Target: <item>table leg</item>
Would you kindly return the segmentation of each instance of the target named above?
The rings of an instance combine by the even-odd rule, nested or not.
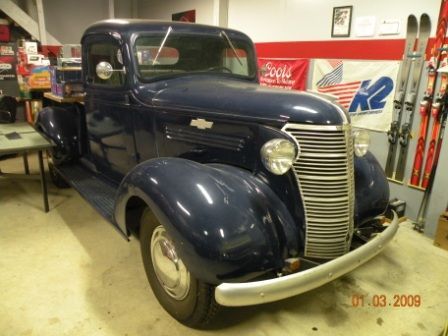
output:
[[[45,212],[48,212],[49,210],[48,197],[46,181],[45,175],[45,171],[43,161],[43,157],[42,150],[39,150],[38,153],[39,164],[41,179],[41,184],[43,196],[44,206]]]
[[[28,160],[28,154],[25,152],[23,155],[23,162],[24,166],[25,174],[28,175],[30,174]]]

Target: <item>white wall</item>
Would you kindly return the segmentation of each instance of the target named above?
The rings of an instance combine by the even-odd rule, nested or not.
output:
[[[412,13],[418,17],[423,13],[427,13],[430,17],[432,22],[432,35],[434,37],[441,0],[353,0],[349,1],[343,0],[229,0],[229,27],[240,30],[246,33],[256,42],[326,40],[331,38],[331,27],[333,7],[349,5],[353,5],[352,22],[352,37],[353,35],[353,24],[356,17],[373,16],[377,17],[377,29],[379,22],[386,20],[400,20],[402,24],[401,35],[383,36],[379,37],[376,33],[375,38],[401,38],[405,35],[407,16]]]
[[[140,0],[138,4],[138,18],[161,20],[167,20],[171,21],[171,14],[196,9],[196,22],[203,24],[213,24],[213,20],[214,0],[187,0],[189,1],[181,0]]]
[[[46,27],[47,31],[57,38],[63,44],[75,44],[79,43],[84,31],[88,26],[97,21],[109,18],[109,0],[80,0],[72,1],[50,0],[43,0]],[[132,14],[132,1],[124,0],[115,0],[115,18],[129,18]]]
[[[330,39],[332,7],[353,4],[353,22],[356,17],[372,15],[377,16],[377,21],[398,19],[403,23],[400,35],[375,37],[379,38],[403,38],[405,31],[405,25],[407,16],[412,13],[418,16],[425,11],[430,15],[433,25],[432,30],[434,35],[441,0],[353,0],[349,2],[341,0],[228,0],[229,11],[228,16],[228,26],[246,32],[256,42],[283,41],[302,41]],[[108,18],[108,0],[78,0],[74,1],[44,0],[44,7],[47,30],[62,43],[78,43],[86,27],[96,21]],[[192,9],[196,9],[196,22],[206,24],[214,24],[214,7],[217,0],[115,0],[115,17],[128,18],[132,16],[132,5],[137,7],[136,14],[140,18],[171,20],[171,14]],[[33,1],[19,0],[14,0],[22,6],[31,5]]]

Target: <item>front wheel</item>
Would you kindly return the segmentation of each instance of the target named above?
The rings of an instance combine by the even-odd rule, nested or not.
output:
[[[178,255],[172,239],[150,210],[146,209],[141,217],[140,228],[140,241],[142,258],[146,274],[152,289],[159,302],[167,312],[180,322],[188,326],[198,328],[205,327],[212,319],[216,313],[219,307],[214,298],[214,286],[203,282],[193,276],[188,270],[182,260]]]

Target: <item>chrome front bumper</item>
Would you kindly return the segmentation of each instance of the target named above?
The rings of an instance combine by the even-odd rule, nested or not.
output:
[[[266,280],[243,283],[224,283],[216,287],[215,292],[215,298],[218,303],[224,306],[246,306],[271,302],[294,296],[311,290],[321,286],[353,270],[373,257],[383,250],[385,246],[394,236],[398,229],[398,216],[394,213],[393,219],[388,228],[374,238],[358,248],[344,255],[323,264],[307,270],[282,277]]]

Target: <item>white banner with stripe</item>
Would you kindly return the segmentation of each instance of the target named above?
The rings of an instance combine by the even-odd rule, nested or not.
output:
[[[353,126],[357,127],[386,132],[389,128],[392,120],[393,106],[393,102],[395,91],[395,85],[400,64],[400,61],[362,61],[340,60],[331,60],[315,59],[314,64],[312,83],[312,90],[317,91],[337,97],[337,102],[349,111]]]

